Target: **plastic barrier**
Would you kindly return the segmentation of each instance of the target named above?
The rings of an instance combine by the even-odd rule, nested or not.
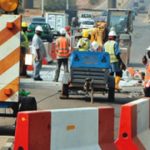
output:
[[[118,150],[150,150],[150,109],[150,99],[146,98],[145,98],[123,105],[121,109],[120,127],[119,132],[119,137],[116,142],[115,142],[118,148]]]
[[[114,143],[114,109],[110,107],[105,107],[103,108],[82,108],[64,109],[52,110],[48,111],[28,112],[21,112],[18,114],[17,121],[16,129],[14,146],[14,150],[19,150],[19,148],[25,150],[83,150],[116,150],[116,146]]]
[[[56,60],[56,43],[54,42],[52,42],[50,48],[49,54],[52,59],[52,60]]]

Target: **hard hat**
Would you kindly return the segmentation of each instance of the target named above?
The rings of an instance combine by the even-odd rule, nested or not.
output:
[[[116,36],[116,32],[112,30],[112,31],[109,32],[109,36]]]
[[[145,50],[150,51],[150,46]]]
[[[35,31],[39,31],[43,32],[43,30],[41,26],[39,24],[35,29]]]
[[[22,22],[21,26],[23,27],[27,27],[28,26],[26,22]]]
[[[82,33],[82,37],[87,38],[88,38],[89,34],[89,31],[87,30],[83,30]]]
[[[61,35],[65,35],[66,34],[66,30],[63,28],[61,28],[59,32],[60,32]]]
[[[99,46],[97,42],[95,41],[94,40],[91,44],[91,46],[93,50],[97,50]]]

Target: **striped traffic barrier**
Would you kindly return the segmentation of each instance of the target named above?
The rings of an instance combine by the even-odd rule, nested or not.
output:
[[[50,45],[50,49],[49,54],[52,59],[52,60],[56,60],[56,43],[54,42],[53,41]]]
[[[0,15],[0,67],[1,65],[0,70],[0,101],[14,102],[18,102],[19,81],[20,55],[20,41],[21,25],[20,27],[21,21],[21,16],[19,15]]]
[[[29,112],[21,112],[18,114],[17,121],[15,136],[14,146],[14,150],[18,150],[19,148],[25,150],[70,150],[116,150],[116,147],[114,143],[114,109],[110,107],[103,107],[101,108],[81,108],[63,109],[49,110],[45,111]]]
[[[116,143],[118,150],[150,150],[150,141],[149,143],[150,137],[150,99],[148,98],[143,98],[136,101],[126,104],[121,107],[121,116],[120,121],[119,136],[115,143]]]

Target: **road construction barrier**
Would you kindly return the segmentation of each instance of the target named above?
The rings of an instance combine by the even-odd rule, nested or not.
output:
[[[19,15],[0,15],[0,101],[15,102],[19,101],[18,100],[19,82],[19,73],[20,63],[19,65],[20,59],[20,43],[21,25],[20,27],[21,21],[21,16]]]
[[[50,49],[49,54],[52,59],[52,60],[56,60],[56,43],[54,42],[53,41],[50,45]]]
[[[121,114],[120,123],[119,136],[115,143],[116,143],[118,150],[150,150],[150,109],[150,99],[146,98],[143,98],[136,101],[126,104],[121,107]]]
[[[29,112],[21,112],[18,114],[16,127],[14,147],[14,150],[19,150],[19,148],[25,150],[74,150],[116,150],[116,146],[113,139],[114,135],[114,109],[110,107],[104,107],[102,108],[81,108],[63,109],[49,110],[45,111]]]

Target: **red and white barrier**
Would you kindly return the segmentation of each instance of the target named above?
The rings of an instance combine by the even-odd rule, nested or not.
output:
[[[116,142],[116,143],[118,150],[150,150],[150,109],[150,99],[146,98],[144,98],[133,102],[123,105],[121,109],[120,127],[119,132],[119,136]]]
[[[83,150],[116,150],[116,145],[115,147],[113,136],[114,138],[114,109],[109,107],[105,107],[103,108],[82,108],[64,109],[52,110],[48,111],[26,112],[19,112],[17,119],[17,123],[15,137],[14,150],[21,148],[25,150]]]

